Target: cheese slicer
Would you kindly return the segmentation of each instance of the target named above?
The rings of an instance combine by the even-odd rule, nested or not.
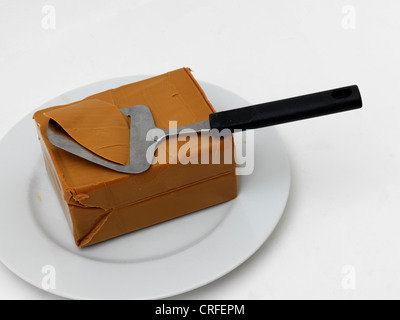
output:
[[[153,155],[159,143],[169,136],[178,134],[186,129],[196,132],[204,131],[220,132],[226,129],[231,131],[255,129],[321,116],[362,108],[362,101],[360,92],[357,85],[310,94],[292,98],[271,102],[220,112],[210,114],[207,120],[170,130],[156,128],[150,108],[144,105],[137,105],[119,110],[130,118],[130,161],[128,165],[122,165],[107,160],[93,153],[75,141],[53,120],[49,121],[47,132],[48,139],[53,145],[75,155],[109,169],[124,173],[137,174],[146,171],[151,165],[147,156],[149,152]],[[162,136],[153,137],[147,133],[154,129],[163,132]]]

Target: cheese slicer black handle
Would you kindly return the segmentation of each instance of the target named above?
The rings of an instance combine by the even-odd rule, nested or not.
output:
[[[238,129],[244,130],[249,129],[253,129],[281,124],[321,116],[357,109],[362,107],[362,101],[360,92],[358,86],[355,85],[346,87],[315,93],[287,99],[226,111],[210,114],[209,120],[211,129],[216,129],[220,130],[227,129],[233,130]]]

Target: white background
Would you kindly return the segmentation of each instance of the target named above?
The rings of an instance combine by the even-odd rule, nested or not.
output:
[[[363,96],[365,109],[276,127],[286,146],[291,163],[293,183],[290,198],[283,219],[270,239],[250,260],[220,280],[176,298],[187,299],[400,299],[400,110],[399,100],[400,82],[400,1],[374,1],[358,0],[336,1],[302,0],[271,1],[259,0],[184,0],[44,1],[0,0],[0,137],[4,136],[22,117],[48,100],[72,89],[104,79],[139,74],[159,74],[182,67],[192,67],[196,79],[216,84],[234,92],[253,104],[358,83]],[[0,299],[58,299],[50,294],[25,283],[0,264]],[[42,9],[46,5],[53,5],[56,11],[56,28],[45,30]],[[355,22],[348,14],[349,4],[355,11]],[[352,275],[355,287],[345,286]]]

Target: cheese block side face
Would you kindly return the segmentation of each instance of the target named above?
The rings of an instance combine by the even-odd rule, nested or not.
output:
[[[140,104],[148,106],[152,112],[156,126],[165,129],[175,126],[182,126],[208,119],[210,113],[215,111],[189,69],[183,68],[149,79],[99,93],[68,105],[57,106],[38,111],[34,116],[37,126],[47,170],[58,194],[67,218],[70,223],[77,247],[84,247],[190,213],[235,198],[237,194],[234,154],[234,144],[232,136],[221,138],[213,138],[208,135],[181,136],[168,139],[160,144],[154,156],[153,163],[149,170],[139,174],[123,174],[97,165],[73,155],[52,145],[47,138],[47,126],[49,119],[56,120],[75,141],[103,158],[122,164],[129,162],[129,119],[118,110]]]

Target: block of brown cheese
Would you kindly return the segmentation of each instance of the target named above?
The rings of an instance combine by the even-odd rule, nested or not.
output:
[[[178,127],[208,119],[210,113],[215,111],[191,73],[190,69],[184,68],[155,77],[96,94],[74,103],[49,108],[36,112],[34,116],[37,125],[46,167],[71,227],[77,247],[84,247],[175,218],[233,199],[237,194],[237,186],[233,153],[233,141],[228,139],[224,141],[202,136],[192,142],[176,138],[169,138],[158,147],[153,165],[146,172],[138,174],[122,174],[97,165],[75,156],[52,145],[47,138],[46,130],[50,117],[58,122],[73,139],[91,151],[104,158],[124,165],[129,162],[129,119],[118,109],[142,104],[148,106],[151,110],[157,127],[167,129],[171,121],[176,121]],[[187,164],[177,160],[180,148],[189,146],[191,163]],[[217,148],[221,157],[219,163],[213,163],[211,156]],[[157,160],[161,159],[161,154],[165,155],[166,164]],[[209,161],[204,161],[204,154],[210,154]],[[169,147],[172,143],[177,146],[176,150]]]

